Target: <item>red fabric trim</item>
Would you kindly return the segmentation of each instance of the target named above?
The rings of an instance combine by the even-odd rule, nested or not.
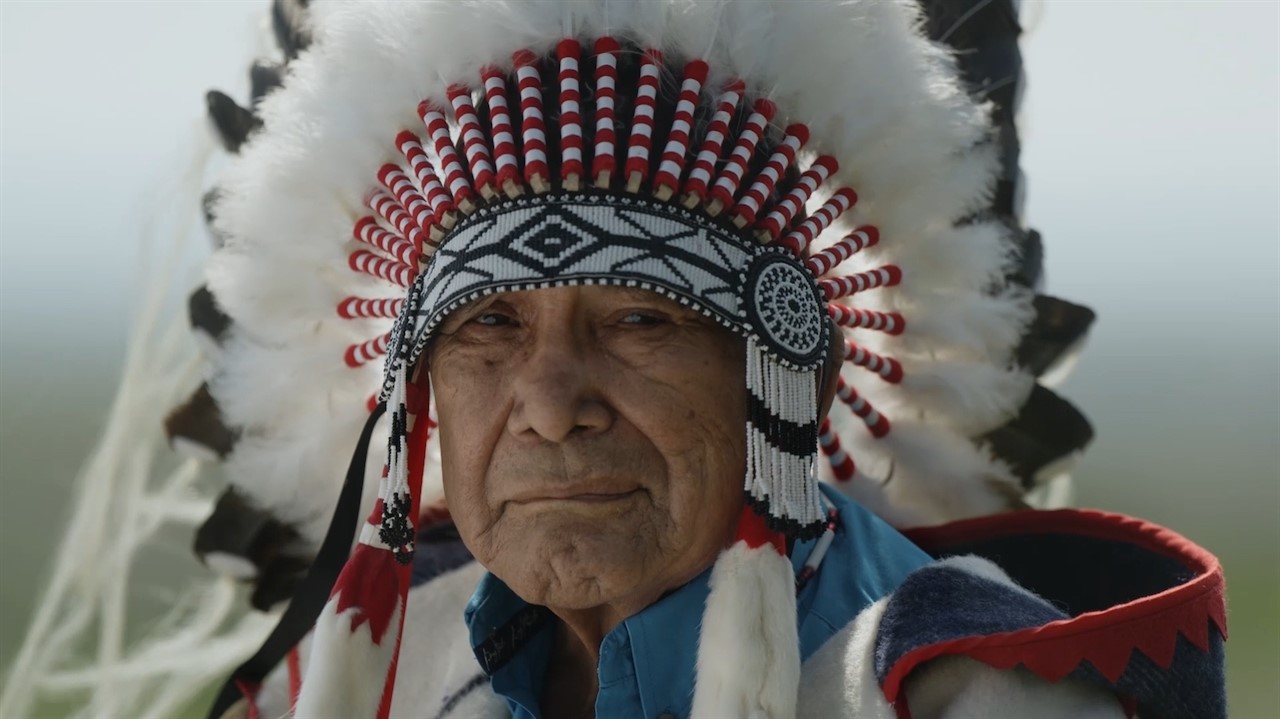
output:
[[[736,530],[735,541],[744,541],[749,548],[755,548],[769,544],[781,555],[786,555],[785,536],[781,533],[769,529],[765,519],[748,506],[744,506]]]
[[[256,702],[256,696],[260,686],[256,684],[252,684],[241,680],[236,680],[236,684],[240,691],[247,701],[247,711],[245,719],[261,719],[261,714]]]
[[[892,705],[897,719],[912,719],[906,694],[904,693]]]
[[[389,630],[397,596],[393,589],[398,586],[400,566],[389,550],[362,543],[358,543],[344,567],[330,597],[337,597],[336,613],[340,614],[348,609],[355,608],[350,617],[350,631],[354,631],[368,621],[372,643],[381,645]]]
[[[294,646],[288,653],[286,657],[286,661],[290,701],[290,714],[295,713],[297,704],[301,689],[301,682],[302,680],[298,647]]]
[[[384,498],[378,497],[375,502],[370,513],[366,518],[367,523],[374,526],[379,526],[384,506]]]
[[[891,703],[903,696],[903,680],[920,664],[943,655],[965,655],[1004,670],[1021,664],[1048,681],[1058,681],[1086,660],[1114,683],[1123,673],[1133,649],[1141,651],[1161,667],[1170,666],[1179,633],[1203,652],[1208,650],[1209,621],[1226,638],[1225,589],[1221,566],[1215,556],[1175,532],[1140,519],[1093,510],[1030,510],[960,521],[936,527],[909,530],[904,533],[925,550],[939,550],[952,544],[1013,535],[1072,534],[1132,544],[1179,561],[1197,575],[1182,585],[1105,610],[1083,614],[1030,629],[957,639],[917,648],[901,657],[886,676],[882,688]]]

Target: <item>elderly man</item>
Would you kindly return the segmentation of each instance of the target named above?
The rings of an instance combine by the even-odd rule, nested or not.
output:
[[[473,644],[480,647],[531,604],[545,606],[540,634],[488,661],[495,688],[530,716],[630,716],[652,707],[680,716],[687,715],[698,633],[713,563],[733,541],[743,506],[745,398],[740,386],[744,365],[743,340],[700,313],[650,291],[608,287],[570,287],[497,294],[457,312],[445,325],[428,356],[441,424],[442,467],[450,511],[464,543],[490,573],[472,600],[467,616]],[[798,595],[801,659],[810,654],[874,600],[890,592],[909,571],[929,561],[927,555],[864,511],[832,494],[831,499],[842,515],[842,528],[821,578]],[[799,561],[812,555],[812,543],[791,553]],[[834,384],[828,382],[825,404],[832,400]]]
[[[1102,513],[1019,513],[903,535],[863,505],[904,526],[1005,511],[1022,492],[1010,456],[994,456],[1038,394],[1011,355],[1033,309],[1027,292],[1003,285],[1017,251],[1002,224],[977,216],[997,172],[988,116],[962,89],[944,53],[918,35],[918,7],[907,2],[597,2],[376,4],[324,10],[308,28],[316,40],[262,107],[263,124],[230,169],[215,210],[227,243],[210,264],[210,288],[234,323],[211,391],[242,434],[229,463],[241,474],[329,477],[361,421],[365,427],[320,555],[265,651],[236,675],[217,704],[302,716],[735,717],[1123,716],[1220,715],[1222,580],[1215,560],[1167,530]],[[316,492],[241,487],[310,535],[335,501],[320,480]],[[380,477],[377,499],[347,558],[364,477]],[[261,690],[262,668],[314,621],[314,632]],[[375,357],[388,355],[371,414],[352,398],[378,386]],[[387,439],[387,454],[367,451],[378,427]],[[340,375],[315,363],[343,354]]]

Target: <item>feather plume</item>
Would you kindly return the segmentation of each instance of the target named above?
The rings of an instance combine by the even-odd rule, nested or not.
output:
[[[841,167],[830,182],[857,188],[859,205],[816,239],[815,249],[828,245],[858,224],[875,224],[884,239],[877,248],[848,262],[857,270],[897,263],[907,278],[901,286],[868,292],[861,309],[910,309],[902,338],[866,337],[867,349],[899,358],[909,371],[900,386],[859,380],[857,389],[876,405],[906,418],[924,417],[948,443],[964,444],[966,434],[1008,418],[1028,386],[1003,367],[1026,320],[1027,295],[988,292],[1012,265],[1009,237],[997,224],[979,222],[957,227],[956,223],[988,200],[999,165],[987,135],[987,108],[972,103],[957,79],[951,55],[917,35],[919,9],[911,2],[798,3],[671,0],[639,3],[537,0],[528,2],[472,1],[454,3],[335,4],[308,14],[312,46],[292,63],[284,86],[262,98],[259,109],[265,129],[249,138],[221,185],[215,224],[227,243],[209,264],[208,283],[227,314],[236,320],[211,388],[230,424],[243,428],[244,438],[230,459],[235,483],[263,506],[303,522],[312,537],[341,481],[344,458],[366,413],[365,400],[381,384],[376,361],[352,370],[340,361],[347,347],[385,332],[390,320],[342,320],[333,309],[344,296],[387,296],[385,283],[349,270],[350,229],[365,212],[361,201],[380,165],[401,160],[391,140],[401,129],[420,127],[416,104],[425,98],[446,108],[449,83],[478,84],[480,66],[510,67],[513,48],[545,53],[570,32],[582,41],[612,31],[643,47],[659,47],[677,63],[702,56],[713,70],[703,95],[731,76],[746,79],[748,93],[778,103],[777,127],[801,121],[811,128],[809,152],[835,155]],[[821,191],[810,199],[810,212],[829,198]]]

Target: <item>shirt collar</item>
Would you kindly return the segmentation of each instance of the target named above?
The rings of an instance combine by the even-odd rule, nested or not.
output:
[[[702,610],[709,591],[710,569],[618,625],[602,641],[598,674],[600,688],[597,703],[597,716],[633,714],[637,702],[644,717],[653,717],[667,711],[676,716],[687,716],[691,707]],[[538,716],[539,693],[544,681],[546,661],[552,647],[552,616],[547,609],[526,603],[498,578],[487,572],[475,590],[464,614],[477,660],[491,677],[493,690],[508,700],[515,714],[520,707],[529,715]]]
[[[602,642],[597,716],[633,716],[656,717],[667,711],[678,717],[688,716],[692,702],[701,620],[709,591],[710,569],[618,626]],[[931,561],[928,556],[894,529],[829,486],[821,487],[828,504],[837,509],[837,527],[825,560],[797,597],[797,619],[802,661],[870,604],[893,591],[911,571]],[[548,609],[527,604],[492,574],[484,575],[465,611],[472,646],[481,664],[491,676],[493,690],[505,699],[516,717],[541,717],[538,702],[552,645],[552,618]],[[790,557],[797,573],[814,551],[818,540],[795,543]]]

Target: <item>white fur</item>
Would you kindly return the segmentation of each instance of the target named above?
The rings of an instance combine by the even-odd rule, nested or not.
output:
[[[481,671],[470,648],[468,631],[462,619],[464,608],[485,570],[477,563],[471,562],[410,590],[391,712],[392,718],[427,717],[436,716],[444,699],[461,688]],[[287,675],[282,664],[268,679],[258,694],[257,704],[264,717],[285,716],[289,713]],[[508,717],[505,705],[486,685],[470,693],[446,717]],[[315,643],[308,637],[300,647],[300,660],[305,677],[302,693],[310,703],[312,693],[328,691],[323,687],[313,686],[308,672],[312,658],[311,650]],[[372,715],[372,711],[364,711],[360,716]],[[309,716],[299,711],[297,717]]]
[[[832,719],[894,719],[896,715],[892,706],[885,699],[874,671],[874,654],[879,625],[888,601],[887,597],[862,610],[851,623],[825,642],[803,665],[797,715],[803,717],[828,717]]]
[[[1122,719],[1126,715],[1116,697],[1100,688],[1069,678],[1051,684],[1021,666],[1001,671],[971,658],[958,656],[935,659],[916,670],[905,686],[912,719],[985,719],[996,716],[1033,717],[1040,719]]]
[[[462,619],[464,608],[485,570],[477,563],[471,562],[410,590],[391,712],[393,718],[436,716],[444,699],[481,672],[471,650],[468,631]],[[474,691],[456,705],[450,717],[507,717],[505,704],[485,686]],[[277,670],[263,688],[272,697],[287,696],[287,675]],[[287,712],[288,704],[265,703],[260,692],[259,706],[265,716],[281,716]],[[323,687],[312,686],[309,672],[301,693],[310,701],[312,693],[328,691]],[[309,642],[303,648],[302,664],[305,672],[312,660],[308,653],[313,643]],[[373,714],[368,710],[360,716]],[[308,716],[299,710],[298,716]]]
[[[391,708],[391,718],[435,716],[444,698],[456,691],[481,672],[471,649],[468,630],[462,618],[464,609],[485,570],[478,563],[472,562],[410,591],[404,636],[399,661],[396,689]],[[458,703],[450,716],[463,717],[486,717],[507,716],[505,704],[486,685],[474,691]]]
[[[911,673],[904,686],[912,719],[987,719],[991,717],[1043,717],[1047,719],[1117,719],[1124,716],[1115,697],[1105,690],[1077,681],[1048,682],[1021,667],[1003,671],[964,656],[948,656],[926,662]],[[836,634],[805,662],[801,678],[798,716],[837,719],[891,719],[897,715],[884,697],[874,672],[875,640],[888,597],[863,610],[853,622]],[[980,557],[962,556],[939,562],[1022,591],[999,567]]]
[[[911,673],[904,686],[913,719],[982,719],[993,716],[1037,717],[1047,719],[1118,719],[1125,716],[1116,697],[1102,688],[1069,678],[1051,683],[1020,666],[1007,670],[998,669],[964,656],[944,656],[921,665]],[[945,559],[933,566],[950,566],[1032,596],[1031,592],[1014,583],[1000,567],[981,557],[969,555]]]
[[[381,644],[374,644],[368,622],[351,631],[351,617],[359,608],[350,608],[340,613],[336,611],[338,598],[330,599],[317,619],[312,640],[314,650],[310,655],[296,709],[297,717],[322,717],[335,716],[354,717],[375,716],[381,699],[386,675],[395,651],[397,640],[396,633],[402,610],[399,599]]]
[[[792,563],[768,546],[751,549],[743,542],[737,542],[718,557],[710,577],[710,593],[704,609],[697,661],[697,675],[691,715],[697,719],[733,716],[766,719],[787,719],[795,716],[800,667]]]

